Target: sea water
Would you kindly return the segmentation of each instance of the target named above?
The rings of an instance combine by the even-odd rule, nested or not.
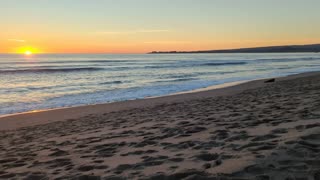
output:
[[[148,97],[165,95],[202,88],[225,83],[263,78],[267,78],[320,70],[320,53],[269,53],[265,54],[124,54],[46,54],[26,56],[22,55],[4,54],[0,55],[0,115],[37,110],[85,105],[137,99]]]

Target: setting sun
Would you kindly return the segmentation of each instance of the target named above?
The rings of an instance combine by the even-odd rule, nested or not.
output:
[[[31,51],[27,50],[27,52],[26,50],[24,54],[27,55],[31,55],[33,53]]]
[[[15,50],[15,52],[19,54],[23,54],[27,56],[29,56],[33,54],[37,54],[41,52],[38,50],[39,49],[31,46],[22,46],[24,47],[20,47]]]

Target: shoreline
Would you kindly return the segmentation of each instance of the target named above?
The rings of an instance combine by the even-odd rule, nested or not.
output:
[[[266,85],[264,81],[272,78],[264,78],[245,81],[239,81],[210,86],[205,88],[196,89],[194,90],[181,92],[160,96],[146,97],[142,99],[138,99],[98,104],[86,105],[70,107],[53,108],[53,109],[36,110],[18,113],[0,115],[0,130],[9,130],[36,125],[45,124],[58,121],[62,121],[70,119],[74,119],[93,114],[102,114],[135,108],[139,108],[158,105],[168,103],[173,103],[208,97],[227,96],[236,94],[246,90],[261,87]],[[315,71],[313,72],[307,72],[284,76],[274,77],[277,81],[281,81],[291,79],[320,74],[320,71]]]
[[[246,82],[249,82],[250,80],[246,81],[238,81],[220,84],[192,90],[184,91],[170,94],[157,96],[150,96],[142,98],[120,101],[110,102],[94,104],[83,105],[79,105],[67,107],[61,107],[45,109],[34,110],[22,112],[13,113],[9,114],[4,114],[0,115],[0,120],[1,122],[1,118],[5,118],[7,117],[20,115],[27,114],[42,112],[49,111],[62,110],[64,109],[77,108],[89,106],[94,106],[105,105],[109,104],[116,103],[131,101],[149,99],[160,98],[170,96],[186,94],[195,93],[200,92],[207,91],[229,87],[235,86]],[[250,81],[261,80],[259,79],[254,79],[256,80],[252,80]]]

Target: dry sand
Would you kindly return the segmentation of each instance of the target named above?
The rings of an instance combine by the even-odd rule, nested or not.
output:
[[[107,179],[217,179],[293,179],[320,180],[320,73],[306,73],[282,78],[276,78],[276,82],[266,83],[262,80],[253,81],[226,88],[193,93],[107,104],[87,106],[21,114],[0,118],[0,179]]]

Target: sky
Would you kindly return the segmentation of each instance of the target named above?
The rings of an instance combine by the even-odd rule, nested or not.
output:
[[[182,50],[205,50],[278,45],[299,44],[311,44],[320,43],[320,9],[320,0],[0,0],[0,53],[23,53],[28,50],[37,53],[143,53],[151,51]]]

